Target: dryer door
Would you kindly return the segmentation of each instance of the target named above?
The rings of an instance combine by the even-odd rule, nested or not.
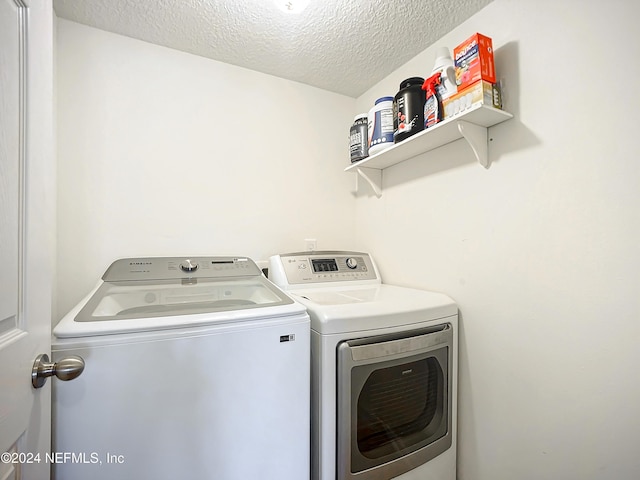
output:
[[[449,323],[425,329],[342,342],[338,347],[338,410],[337,421],[338,443],[338,480],[392,478],[421,465],[448,449],[452,443],[452,383],[449,379],[449,368],[453,363],[453,328]]]

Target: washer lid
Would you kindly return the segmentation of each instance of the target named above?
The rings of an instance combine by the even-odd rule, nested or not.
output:
[[[132,285],[108,284],[101,282],[53,328],[55,339],[104,336],[163,331],[189,328],[214,328],[224,330],[241,328],[241,324],[250,324],[276,321],[280,322],[299,321],[304,317],[309,318],[303,305],[293,300],[263,277],[251,279],[239,279],[235,281],[207,281],[192,285],[165,282],[152,285]]]
[[[202,279],[158,280],[151,282],[103,282],[75,317],[75,322],[87,322],[125,320],[215,312],[221,312],[291,304],[293,301],[261,276],[232,279]]]

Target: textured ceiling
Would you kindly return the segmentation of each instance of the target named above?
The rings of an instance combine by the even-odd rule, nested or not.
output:
[[[56,16],[104,30],[299,82],[353,97],[358,96],[493,0],[315,0],[299,15],[287,14],[278,9],[271,0],[54,0]]]

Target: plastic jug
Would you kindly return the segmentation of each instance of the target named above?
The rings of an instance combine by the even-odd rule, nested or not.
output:
[[[436,52],[436,59],[432,74],[441,73],[441,83],[436,87],[441,101],[457,93],[457,88],[454,63],[452,58],[451,53],[447,47],[439,47]]]

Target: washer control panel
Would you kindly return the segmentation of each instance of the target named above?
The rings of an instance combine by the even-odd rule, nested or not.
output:
[[[295,285],[315,283],[373,281],[379,281],[376,269],[370,256],[366,253],[358,252],[326,251],[324,252],[301,252],[278,255],[270,258],[269,277],[273,282],[280,286]]]
[[[106,282],[130,281],[165,280],[189,278],[226,278],[230,277],[262,275],[261,271],[253,261],[246,257],[153,257],[151,258],[129,258],[117,260],[106,271],[102,278]]]

